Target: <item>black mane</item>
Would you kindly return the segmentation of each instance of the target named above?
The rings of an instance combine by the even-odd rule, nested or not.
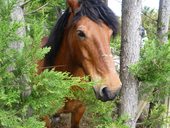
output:
[[[115,15],[107,5],[101,0],[79,0],[81,5],[80,10],[77,11],[73,19],[74,22],[78,21],[82,16],[86,16],[92,20],[97,23],[99,23],[101,20],[113,30],[113,36],[115,36],[117,34],[119,25],[117,18]],[[60,48],[64,34],[64,31],[67,24],[67,23],[70,13],[68,8],[60,18],[54,27],[51,33],[50,34],[47,44],[43,47],[51,47],[51,48],[50,52],[46,54],[44,62],[45,62],[45,66],[54,66],[54,62],[56,55]]]

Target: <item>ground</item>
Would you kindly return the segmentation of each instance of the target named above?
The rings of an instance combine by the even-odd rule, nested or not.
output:
[[[71,114],[62,114],[61,116],[61,120],[58,122],[54,128],[70,128],[71,124]],[[92,128],[93,126],[92,127],[92,122],[91,118],[86,118],[88,117],[84,115],[82,119],[81,118],[80,128]]]

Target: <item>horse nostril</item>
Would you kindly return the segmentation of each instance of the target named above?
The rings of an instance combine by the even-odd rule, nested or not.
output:
[[[100,88],[100,96],[102,97],[109,98],[110,92],[108,89],[108,87],[104,87]]]
[[[102,101],[106,101],[113,100],[117,95],[119,91],[118,92],[119,88],[117,91],[112,91],[107,87],[102,87],[100,90],[100,96]]]
[[[108,100],[109,96],[109,92],[107,87],[104,87],[100,89],[100,96],[103,97],[107,98]]]

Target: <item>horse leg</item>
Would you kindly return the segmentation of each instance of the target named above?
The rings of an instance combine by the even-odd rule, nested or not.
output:
[[[74,111],[73,113],[72,111],[71,122],[71,128],[79,128],[79,124],[82,117],[85,111],[85,106],[83,105],[81,105],[77,107]]]
[[[67,101],[65,103],[64,107],[57,111],[57,113],[52,117],[57,118],[61,117],[60,116],[60,114],[65,113],[71,113],[71,128],[79,128],[79,124],[82,117],[85,111],[85,107],[83,103],[81,101],[77,100],[73,100],[67,99]],[[57,119],[53,119],[53,121],[55,120]],[[53,123],[55,123],[54,121]]]
[[[51,128],[51,120],[49,116],[47,115],[40,118],[45,122],[45,127],[47,128]]]

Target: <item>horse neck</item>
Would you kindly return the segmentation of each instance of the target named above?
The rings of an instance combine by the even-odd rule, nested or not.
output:
[[[56,71],[69,72],[74,76],[78,76],[83,77],[85,74],[82,68],[83,67],[81,67],[75,63],[74,59],[71,55],[71,51],[72,52],[68,45],[67,39],[65,38],[64,37],[62,44],[58,53],[55,60],[56,60],[55,63],[55,69]]]

